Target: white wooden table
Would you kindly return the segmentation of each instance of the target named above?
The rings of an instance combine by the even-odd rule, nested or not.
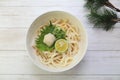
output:
[[[92,28],[92,24],[88,23],[87,19],[85,16],[88,12],[84,7],[83,9],[84,1],[85,0],[0,0],[0,80],[120,80],[120,24],[117,24],[115,29],[112,31],[107,32],[99,29],[100,30],[94,29]],[[52,73],[44,71],[40,69],[32,63],[27,54],[25,44],[27,31],[30,25],[37,17],[43,13],[52,10],[60,10],[69,12],[79,18],[85,27],[87,31],[88,35],[89,43],[87,52],[84,58],[77,66],[72,69],[71,70],[60,73]],[[120,0],[111,0],[116,6],[120,8]]]

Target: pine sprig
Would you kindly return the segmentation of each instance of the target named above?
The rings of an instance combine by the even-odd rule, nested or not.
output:
[[[112,3],[111,4],[109,0],[86,0],[85,7],[89,9],[92,9],[90,8],[97,10],[103,6],[106,6],[118,12],[120,12],[120,9],[116,8]]]
[[[93,8],[94,0],[85,0],[86,2],[84,6],[88,9],[89,9]]]
[[[120,21],[120,19],[118,18],[116,13],[110,10],[104,9],[102,13],[100,13],[94,10],[91,10],[91,12],[88,16],[88,18],[90,21],[90,22],[94,23],[94,27],[98,28],[102,28],[107,31],[113,28],[113,27],[116,23]]]

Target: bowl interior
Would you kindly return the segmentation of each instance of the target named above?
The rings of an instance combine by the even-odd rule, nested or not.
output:
[[[27,42],[26,40],[27,44],[26,42],[27,49],[29,54],[32,59],[33,62],[39,67],[45,70],[52,72],[58,72],[65,71],[72,68],[73,67],[79,63],[83,57],[86,51],[87,45],[87,37],[86,32],[84,28],[81,24],[79,20],[77,18],[66,12],[60,11],[51,11],[53,12],[48,12],[40,16],[33,22],[28,31],[27,36]],[[35,32],[38,28],[39,27],[42,25],[43,25],[49,22],[49,20],[54,19],[52,18],[61,19],[68,19],[72,25],[76,26],[74,27],[79,27],[80,35],[81,40],[79,46],[80,48],[78,54],[77,53],[74,57],[74,61],[69,65],[63,68],[59,68],[49,67],[41,63],[38,58],[35,54],[35,52],[32,47],[33,43],[33,42],[35,39]]]

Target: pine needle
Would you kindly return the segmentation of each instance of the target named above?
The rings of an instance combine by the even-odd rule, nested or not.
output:
[[[84,6],[88,9],[89,9],[93,8],[94,0],[85,0],[86,2]]]
[[[88,16],[88,18],[90,21],[90,22],[94,23],[94,27],[97,28],[102,28],[107,31],[113,28],[113,27],[118,21],[117,20],[118,18],[116,13],[110,10],[104,9],[102,13],[100,13],[94,10],[91,10],[91,12]]]
[[[106,6],[118,12],[120,12],[120,9],[116,8],[113,4],[108,1],[110,0],[84,0],[86,1],[85,6],[87,9],[91,9],[92,7],[92,9],[97,10],[102,7],[105,6]]]

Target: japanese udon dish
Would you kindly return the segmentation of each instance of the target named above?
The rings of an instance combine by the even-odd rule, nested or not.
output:
[[[64,67],[70,65],[74,60],[74,56],[79,53],[78,52],[78,51],[80,47],[79,48],[79,44],[81,40],[80,32],[78,28],[80,27],[74,27],[76,26],[72,25],[68,19],[51,19],[50,21],[45,24],[39,27],[35,32],[35,39],[32,46],[35,52],[35,53],[39,59],[41,63],[47,65],[47,66],[56,67],[56,68],[59,67]]]

